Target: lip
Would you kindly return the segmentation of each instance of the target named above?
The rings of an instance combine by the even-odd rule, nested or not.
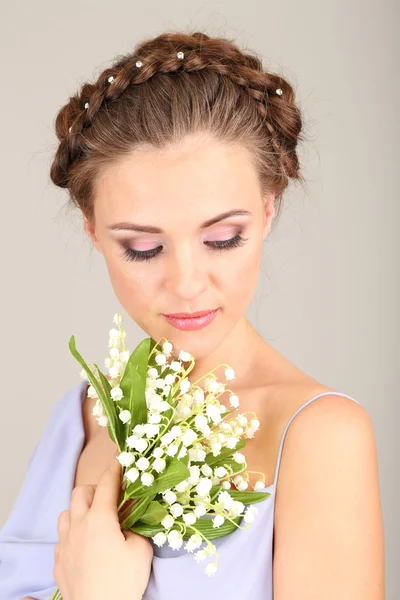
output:
[[[210,311],[201,311],[194,313],[187,313],[165,314],[162,315],[167,321],[175,327],[182,330],[196,330],[204,327],[208,325],[215,317],[219,310],[219,306],[217,309]]]

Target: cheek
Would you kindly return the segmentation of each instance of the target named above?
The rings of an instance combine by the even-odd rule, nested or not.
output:
[[[249,244],[246,248],[242,248],[237,251],[235,257],[224,263],[224,267],[221,271],[220,279],[223,283],[223,291],[226,296],[227,303],[236,311],[241,311],[249,303],[257,285],[261,260],[261,249],[254,244]]]
[[[105,259],[112,287],[117,297],[121,304],[130,316],[134,317],[150,306],[155,296],[155,279],[154,272],[150,269],[145,268],[141,265],[136,269],[136,263],[132,263],[111,257]]]

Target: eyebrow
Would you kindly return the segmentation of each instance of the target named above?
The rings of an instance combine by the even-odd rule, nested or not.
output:
[[[107,229],[117,231],[123,230],[136,231],[148,233],[164,233],[162,229],[154,226],[136,224],[128,222],[119,222],[106,227]],[[245,215],[251,215],[250,211],[243,209],[238,209],[236,210],[231,210],[220,214],[206,221],[200,225],[200,229],[204,229],[222,220],[232,216]]]

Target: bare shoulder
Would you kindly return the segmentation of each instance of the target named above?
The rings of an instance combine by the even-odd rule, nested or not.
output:
[[[287,431],[276,490],[274,536],[274,564],[275,598],[280,599],[295,597],[300,600],[312,597],[384,600],[384,540],[380,496],[377,452],[372,422],[366,409],[361,405],[329,388],[321,387],[321,391],[314,390],[310,398],[322,392],[327,392],[301,409],[292,421]]]

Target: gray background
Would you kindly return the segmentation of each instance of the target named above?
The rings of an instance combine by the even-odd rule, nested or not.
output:
[[[65,210],[66,195],[49,181],[48,170],[57,144],[53,128],[54,115],[81,83],[102,71],[116,54],[129,52],[140,39],[172,29],[194,27],[209,34],[230,37],[261,55],[266,69],[281,71],[296,87],[310,140],[300,152],[308,188],[291,187],[279,225],[266,240],[259,286],[247,314],[262,336],[299,367],[323,383],[355,397],[366,407],[373,421],[378,449],[386,545],[387,599],[397,598],[400,537],[398,514],[399,468],[398,422],[399,416],[398,238],[394,237],[399,221],[398,194],[395,190],[395,164],[399,162],[398,2],[386,0],[262,1],[176,2],[55,2],[43,1],[3,3],[0,12],[2,141],[1,146],[2,195],[0,248],[2,260],[2,390],[0,447],[2,492],[0,499],[0,522],[2,527],[21,487],[29,457],[41,435],[56,400],[79,381],[79,366],[67,348],[72,333],[85,359],[99,362],[107,355],[108,333],[114,312],[121,309],[113,293],[101,255],[90,248],[77,213]],[[131,350],[146,334],[122,313]]]

